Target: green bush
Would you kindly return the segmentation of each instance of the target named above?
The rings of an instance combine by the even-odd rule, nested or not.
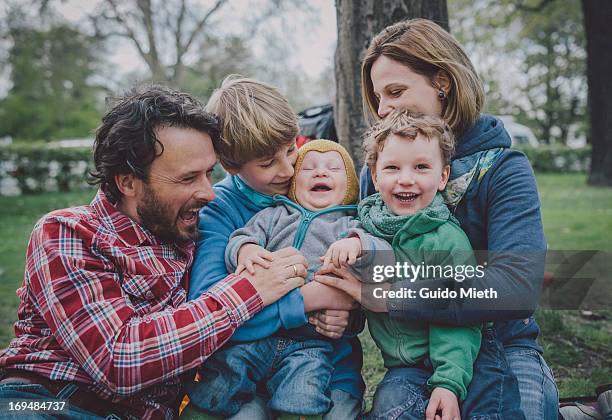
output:
[[[516,147],[516,149],[522,151],[528,158],[535,172],[560,172],[564,173],[571,172],[586,172],[589,170],[591,155],[591,147],[587,146],[580,148],[571,148],[566,146],[553,145],[549,146],[531,147],[528,146]]]
[[[5,179],[12,178],[16,180],[16,185],[22,194],[32,194],[47,191],[69,191],[87,186],[88,173],[93,169],[92,152],[90,147],[74,148],[68,148],[50,147],[48,143],[38,142],[17,143],[6,146],[0,146],[0,195],[8,195],[9,191],[4,191],[2,187]],[[223,179],[225,172],[218,163],[213,172],[213,183]]]
[[[86,185],[88,171],[92,168],[92,154],[90,148],[67,148],[53,147],[41,142],[34,142],[30,143],[17,143],[0,147],[0,182],[4,178],[14,178],[21,193],[27,194],[45,191],[66,191]]]

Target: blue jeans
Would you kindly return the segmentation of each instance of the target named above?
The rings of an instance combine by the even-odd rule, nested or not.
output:
[[[332,389],[331,393],[331,397],[333,404],[332,409],[323,415],[323,420],[353,420],[361,418],[363,400],[357,398],[347,392],[337,389]],[[229,418],[229,420],[271,420],[273,417],[271,412],[262,398],[258,396],[253,400],[242,406],[239,412],[235,415]]]
[[[520,408],[520,398],[518,384],[506,361],[504,350],[497,338],[492,327],[483,328],[482,344],[474,366],[473,378],[468,388],[468,395],[461,405],[461,418],[475,420],[502,419],[521,420],[525,418]],[[372,409],[368,415],[368,419],[424,419],[430,393],[427,388],[427,381],[433,372],[430,362],[427,359],[422,367],[399,367],[390,369],[376,389]]]
[[[66,400],[79,390],[72,384],[68,384],[56,395],[53,394],[40,384],[23,384],[17,383],[5,384],[0,385],[0,401],[6,402],[10,401],[14,402],[19,401]],[[0,419],[39,420],[65,419],[78,420],[101,420],[105,419],[73,405],[68,402],[65,409],[60,412],[28,411],[17,411],[11,412],[6,410],[6,405],[3,405],[4,410],[0,413]],[[119,416],[109,415],[106,419],[120,419]]]
[[[200,382],[187,383],[186,389],[192,403],[204,412],[217,415],[230,416],[238,413],[242,405],[253,400],[259,391],[258,386],[265,385],[265,392],[270,395],[269,404],[270,409],[277,412],[307,415],[319,415],[328,412],[332,405],[329,388],[333,367],[330,361],[333,349],[331,344],[324,340],[311,339],[299,341],[287,338],[273,336],[249,343],[229,344],[213,354],[200,368]]]
[[[461,418],[475,420],[499,419],[522,420],[526,418],[521,408],[519,384],[516,377],[509,366],[503,346],[497,338],[494,327],[488,326],[483,328],[481,345],[478,356],[475,362],[472,380],[468,388],[468,395],[461,405]]]
[[[512,347],[505,350],[507,360],[513,373],[518,378],[521,400],[521,408],[528,420],[536,419],[541,420],[558,420],[559,402],[558,392],[552,372],[539,352],[533,349],[524,347]]]
[[[429,393],[427,387],[427,381],[432,373],[430,369],[411,367],[396,367],[388,369],[383,379],[378,385],[376,389],[371,410],[367,415],[367,420],[421,420],[425,418],[425,412],[429,398]]]

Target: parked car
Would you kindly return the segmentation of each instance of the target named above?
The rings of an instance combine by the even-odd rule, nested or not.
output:
[[[498,118],[503,121],[504,126],[510,135],[512,140],[512,146],[523,146],[538,147],[539,143],[533,132],[530,128],[526,126],[516,122],[513,116],[499,116]]]

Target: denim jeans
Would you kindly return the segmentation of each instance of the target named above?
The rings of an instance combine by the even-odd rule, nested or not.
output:
[[[558,420],[559,402],[558,391],[554,380],[553,373],[546,363],[543,357],[534,349],[522,347],[512,347],[505,350],[507,360],[513,373],[518,378],[521,400],[521,407],[527,420]]]
[[[349,393],[338,389],[332,389],[331,393],[331,397],[333,404],[332,409],[323,415],[323,420],[353,420],[361,418],[363,400],[355,397]],[[258,396],[250,402],[242,406],[239,412],[227,420],[271,420],[273,417],[264,399]]]
[[[468,395],[461,405],[461,418],[473,420],[504,419],[513,420],[522,420],[526,418],[521,409],[519,384],[507,361],[503,346],[497,338],[494,327],[488,326],[483,329],[482,341],[478,356],[475,362],[472,380],[468,388]]]
[[[518,384],[507,363],[502,345],[497,339],[493,327],[483,328],[482,344],[474,366],[473,378],[468,388],[468,394],[461,406],[461,419],[480,420],[497,419],[520,420],[525,418],[520,408],[520,399]],[[372,409],[368,415],[369,420],[390,419],[424,419],[430,393],[427,388],[427,381],[433,372],[431,364],[427,359],[422,367],[398,367],[389,369],[383,380],[376,389]]]
[[[427,387],[427,381],[433,372],[429,369],[414,367],[396,367],[388,369],[383,379],[378,385],[376,389],[371,410],[367,415],[367,420],[421,420],[425,418],[425,412],[429,398],[429,393]]]
[[[56,396],[41,385],[37,384],[23,384],[17,383],[5,384],[0,385],[0,399],[3,403],[3,409],[0,413],[0,419],[39,420],[64,419],[77,420],[103,420],[104,418],[75,406],[67,403],[65,409],[60,412],[26,411],[19,411],[11,412],[6,409],[6,403],[10,401],[14,402],[19,401],[35,401],[66,400],[79,390],[71,384],[67,384]],[[119,416],[110,415],[105,419],[120,419]]]
[[[333,369],[331,362],[332,346],[328,341],[312,339],[299,341],[275,336],[248,343],[229,344],[213,354],[200,368],[200,381],[186,384],[186,389],[192,403],[204,412],[226,416],[231,416],[239,412],[241,406],[254,399],[257,394],[259,384],[264,384],[266,392],[269,396],[269,409],[279,412],[307,415],[320,415],[329,411],[332,405],[329,386]]]

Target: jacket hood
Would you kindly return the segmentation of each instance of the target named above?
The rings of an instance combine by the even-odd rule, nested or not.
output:
[[[511,146],[511,139],[504,126],[501,120],[490,115],[484,114],[477,119],[475,124],[457,139],[456,150],[454,158],[458,158],[478,152],[501,147],[508,148]]]

